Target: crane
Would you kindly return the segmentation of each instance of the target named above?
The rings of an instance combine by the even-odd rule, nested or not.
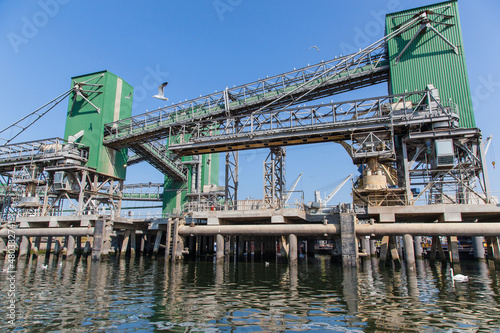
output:
[[[320,204],[318,206],[318,204],[311,206],[314,208],[320,208],[325,207],[328,203],[338,192],[347,182],[353,175],[352,173],[348,176],[336,187],[334,189],[323,201],[319,195],[319,191],[315,191],[315,196],[316,202]]]
[[[290,190],[289,190],[285,196],[284,200],[284,204],[286,204],[288,201],[290,197],[297,185],[303,174],[302,172],[297,178],[293,184]]]

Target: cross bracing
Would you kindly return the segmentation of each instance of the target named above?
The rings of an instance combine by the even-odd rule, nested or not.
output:
[[[368,99],[363,99],[345,102],[296,107],[288,109],[227,117],[211,120],[192,122],[191,128],[185,127],[174,133],[177,138],[189,137],[189,139],[169,142],[169,149],[179,155],[186,155],[267,147],[273,145],[293,145],[329,141],[339,141],[348,140],[359,141],[362,146],[365,140],[359,140],[358,133],[372,133],[377,130],[386,132],[388,128],[395,127],[422,126],[429,123],[442,121],[451,123],[457,121],[457,113],[453,106],[445,106],[436,100],[430,90],[399,95],[392,95]],[[362,154],[358,147],[353,153]],[[216,131],[205,129],[216,127]],[[376,154],[380,155],[380,150],[376,150]],[[366,152],[366,158],[370,154]]]

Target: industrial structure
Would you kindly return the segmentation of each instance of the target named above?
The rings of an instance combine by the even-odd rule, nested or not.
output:
[[[220,259],[229,254],[259,253],[265,258],[275,258],[278,243],[282,255],[295,264],[300,243],[308,253],[314,252],[314,240],[331,240],[331,254],[340,256],[344,265],[355,265],[359,257],[373,255],[378,240],[381,260],[399,260],[395,236],[403,236],[407,264],[412,265],[414,258],[422,255],[421,236],[432,237],[431,257],[444,256],[440,236],[446,236],[450,261],[458,262],[458,236],[472,237],[476,258],[484,258],[483,238],[487,242],[488,256],[500,264],[500,209],[490,193],[482,134],[475,125],[456,0],[386,15],[386,36],[351,55],[343,56],[142,114],[132,116],[133,88],[120,78],[107,71],[74,77],[69,91],[43,107],[50,109],[65,97],[70,97],[64,138],[12,144],[10,138],[0,147],[1,203],[2,221],[15,221],[20,256],[39,252],[42,238],[49,253],[54,240],[56,251],[71,256],[83,243],[96,259],[109,252],[144,251],[149,244],[155,254],[162,248],[174,258],[190,255],[214,254]],[[353,202],[329,208],[318,199],[310,203],[288,203],[290,191],[285,184],[286,146],[313,144],[321,142],[341,143],[361,173],[352,185]],[[238,200],[238,151],[259,148],[270,149],[263,166],[263,200]],[[149,163],[165,174],[165,184],[124,185],[127,166],[144,161]],[[163,200],[163,218],[137,219],[122,213],[123,200]],[[388,95],[341,102],[324,103],[323,98],[381,83],[388,83]],[[225,184],[218,184],[221,154],[225,155]],[[32,123],[6,128],[26,130]],[[0,251],[8,247],[8,239],[2,238]],[[45,111],[37,110],[31,115],[37,120]],[[7,238],[8,230],[5,226],[0,235]]]

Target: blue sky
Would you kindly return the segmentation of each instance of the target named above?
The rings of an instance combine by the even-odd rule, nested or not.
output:
[[[438,2],[409,0],[303,1],[295,0],[279,1],[223,0],[193,1],[94,1],[58,0],[26,1],[0,0],[0,53],[3,64],[0,68],[0,112],[3,128],[70,88],[70,77],[106,69],[116,74],[135,87],[133,115],[164,106],[164,102],[152,98],[158,84],[164,80],[169,82],[166,93],[172,103],[222,89],[332,58],[367,45],[383,36],[383,17],[385,13]],[[469,1],[460,0],[459,5],[470,84],[475,103],[476,123],[485,136],[498,133],[500,97],[500,36],[500,2],[493,0]],[[304,175],[297,188],[305,192],[305,201],[313,200],[313,191],[336,183],[356,170],[342,147],[332,143],[287,148],[286,174],[289,185],[302,171]],[[247,197],[261,198],[263,190],[262,177],[263,163],[267,150],[243,151],[240,156],[240,199]],[[18,140],[24,141],[63,136],[67,101],[53,110]],[[162,176],[151,167],[143,163],[129,168],[127,182],[162,182]],[[492,191],[500,191],[500,171],[491,167],[495,152],[500,156],[500,133],[494,140],[487,157]],[[387,94],[387,86],[383,84],[339,96],[336,101]],[[347,186],[330,203],[352,200]],[[321,52],[309,47],[317,45]]]

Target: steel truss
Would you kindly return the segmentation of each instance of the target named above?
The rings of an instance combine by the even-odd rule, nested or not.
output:
[[[387,81],[389,76],[389,66],[387,56],[387,41],[410,29],[416,24],[424,22],[428,17],[423,13],[412,18],[381,39],[356,53],[296,70],[240,86],[226,89],[219,92],[136,116],[108,124],[105,132],[104,144],[116,149],[130,147],[138,154],[151,163],[158,169],[173,178],[185,181],[183,170],[174,168],[175,157],[169,154],[166,147],[160,158],[148,142],[169,138],[159,146],[168,147],[172,144],[181,143],[186,138],[175,133],[192,131],[193,121],[218,118],[231,115],[256,114],[278,109],[284,110],[293,105]],[[212,132],[220,127],[207,126],[202,131]]]
[[[286,198],[285,189],[285,161],[286,151],[284,147],[272,147],[264,163],[264,205],[270,208],[279,209],[283,207]]]
[[[386,46],[388,41],[410,29],[415,25],[426,21],[428,15],[424,12],[410,19],[395,30],[374,43],[356,53],[289,72],[229,89],[222,90],[216,93],[125,119],[116,121],[107,125],[107,133],[104,140],[105,145],[116,148],[125,148],[131,144],[161,139],[171,136],[169,129],[181,126],[187,126],[194,121],[219,117],[229,114],[234,115],[265,112],[271,110],[284,109],[290,106],[381,82],[387,81],[389,66],[387,62]],[[377,73],[384,74],[377,77]]]
[[[430,90],[425,91],[363,99],[351,101],[290,108],[289,109],[272,111],[193,122],[191,128],[183,127],[173,134],[178,138],[190,138],[170,142],[169,149],[179,155],[185,155],[266,147],[270,144],[285,146],[318,142],[347,140],[353,142],[351,156],[356,159],[371,156],[383,156],[394,157],[393,139],[394,129],[405,130],[409,127],[419,128],[427,124],[439,121],[450,123],[458,120],[456,105],[446,106],[436,99]],[[205,129],[217,127],[217,131]]]
[[[235,151],[226,153],[225,178],[225,210],[232,209],[236,210],[237,208],[238,179],[239,163],[239,151]]]
[[[98,173],[93,169],[82,166],[87,162],[88,151],[74,143],[70,143],[60,138],[50,139],[0,146],[0,170],[5,178],[3,198],[3,218],[13,220],[18,216],[90,215],[101,213],[108,209],[112,215],[120,214],[123,180]]]
[[[122,192],[122,201],[162,201],[163,199],[164,183],[149,183],[129,184],[124,184]]]
[[[438,131],[410,134],[402,140],[403,166],[406,178],[406,200],[408,205],[429,204],[484,204],[490,202],[489,182],[486,168],[484,164],[484,158],[481,133],[478,129],[445,129]],[[443,166],[436,164],[436,156],[434,156],[435,142],[443,139],[453,140],[453,163]]]

